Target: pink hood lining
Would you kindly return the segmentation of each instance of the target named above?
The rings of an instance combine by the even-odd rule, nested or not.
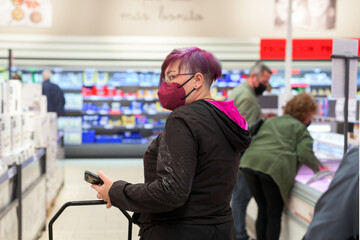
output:
[[[225,101],[216,101],[204,99],[208,102],[209,102],[225,113],[225,114],[242,128],[246,130],[248,130],[248,125],[244,117],[239,113],[237,109],[233,103],[233,100]]]

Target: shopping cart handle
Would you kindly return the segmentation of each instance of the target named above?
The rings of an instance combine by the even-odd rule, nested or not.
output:
[[[72,206],[80,206],[97,205],[101,205],[106,204],[108,203],[102,200],[86,200],[84,201],[71,201],[64,204],[58,211],[50,221],[48,226],[49,234],[49,240],[53,240],[53,224],[66,208]],[[125,216],[128,220],[129,223],[128,228],[128,240],[131,240],[132,236],[132,219],[131,217],[125,210],[119,209]]]

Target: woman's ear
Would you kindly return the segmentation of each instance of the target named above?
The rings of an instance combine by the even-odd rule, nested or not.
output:
[[[204,83],[204,77],[202,73],[196,73],[194,77],[195,81],[195,85],[194,86],[196,89],[201,87]]]

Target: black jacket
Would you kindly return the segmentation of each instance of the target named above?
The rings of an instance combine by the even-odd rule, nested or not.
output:
[[[47,111],[50,112],[56,112],[58,116],[63,116],[65,113],[64,109],[65,101],[64,95],[62,91],[57,85],[50,82],[50,80],[47,80],[43,82],[42,87],[42,94],[47,96]]]
[[[164,131],[150,145],[145,153],[144,160],[145,184],[132,184],[122,181],[115,182],[109,192],[110,200],[113,206],[139,213],[134,215],[134,219],[142,229],[160,222],[172,222],[194,224],[218,224],[232,221],[231,209],[229,205],[238,170],[240,155],[250,144],[250,136],[248,131],[244,130],[214,105],[203,100],[199,100],[176,109],[168,117]]]

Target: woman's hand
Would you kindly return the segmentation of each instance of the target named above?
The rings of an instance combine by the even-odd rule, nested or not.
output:
[[[112,206],[112,205],[109,198],[109,190],[111,187],[114,181],[106,176],[100,171],[97,172],[97,173],[99,177],[103,180],[104,184],[100,186],[98,185],[93,184],[90,186],[98,192],[97,197],[98,198],[103,200],[108,203],[107,204],[106,207],[109,208]]]
[[[328,167],[330,166],[324,165],[323,166],[319,166],[319,171],[332,170]]]

